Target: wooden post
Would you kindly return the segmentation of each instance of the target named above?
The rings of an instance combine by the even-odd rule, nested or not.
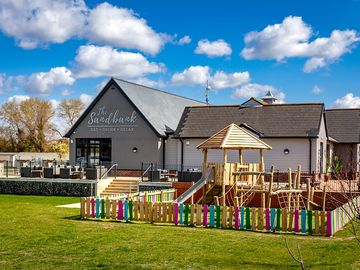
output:
[[[202,169],[203,173],[204,173],[207,166],[207,159],[208,153],[208,149],[204,149],[203,156],[203,171]]]
[[[205,184],[202,189],[202,205],[205,205],[206,201],[206,196],[207,188],[207,184]]]
[[[194,195],[192,195],[191,198],[191,204],[194,204]],[[192,186],[196,183],[192,182]]]
[[[208,149],[204,149],[204,154],[203,161],[205,165],[207,163],[207,159]]]
[[[310,201],[311,195],[310,182],[310,178],[307,178],[306,180],[307,196],[307,210],[310,210]]]
[[[239,158],[239,162],[242,166],[243,162],[243,157],[242,150],[240,149],[238,150]]]
[[[271,199],[272,191],[273,181],[274,171],[274,167],[272,164],[271,169],[271,174],[270,178],[269,187],[267,194],[267,208],[271,208]]]
[[[292,187],[292,172],[291,168],[288,168],[288,181],[289,191],[293,188]],[[291,208],[291,201],[292,203],[291,197],[291,193],[289,192],[288,195],[288,208],[289,212]]]
[[[322,211],[325,211],[326,209],[326,185],[324,185],[323,192],[323,200],[322,207]]]
[[[301,182],[300,184],[301,178],[301,165],[298,165],[296,179],[296,189],[299,190],[300,190]],[[302,194],[298,193],[296,195],[296,209],[299,210],[300,208],[300,195]]]
[[[260,158],[259,171],[262,172],[266,171],[265,170],[264,161],[263,153],[263,149],[261,149],[259,150]],[[261,193],[261,207],[264,208],[265,208],[265,192]],[[265,190],[265,182],[264,177],[262,174],[260,177],[260,183],[262,187],[263,190]]]
[[[239,207],[243,207],[243,201],[244,197],[243,199],[244,194],[243,196],[243,190],[241,190],[240,193],[240,202]]]
[[[228,150],[224,149],[224,168],[223,172],[222,187],[222,205],[224,206],[226,205],[225,194],[226,185],[225,184],[226,172],[227,156],[227,151]]]

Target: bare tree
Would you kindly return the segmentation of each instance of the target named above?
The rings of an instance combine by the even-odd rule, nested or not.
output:
[[[288,240],[287,237],[284,237],[286,247],[288,252],[294,261],[295,261],[300,264],[301,269],[305,269],[305,265],[304,261],[302,257],[302,253],[301,252],[299,243],[296,240],[296,244],[297,254],[296,256],[293,251],[289,246]]]
[[[63,118],[68,126],[69,127],[73,126],[78,118],[79,118],[85,107],[85,105],[79,100],[81,99],[67,99],[69,100],[63,99],[58,106],[58,108],[57,115],[61,118]]]
[[[47,150],[47,141],[53,130],[53,125],[51,119],[55,115],[50,102],[36,98],[31,98],[18,103],[11,101],[4,103],[0,109],[0,118],[3,130],[6,130],[9,144],[13,145],[11,151],[37,151],[42,152]]]

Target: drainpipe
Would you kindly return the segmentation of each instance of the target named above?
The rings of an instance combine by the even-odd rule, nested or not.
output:
[[[181,172],[183,171],[184,157],[184,144],[182,139],[180,137],[181,147]]]
[[[311,169],[312,165],[312,142],[310,137],[309,140],[309,173],[310,175],[312,171],[312,167]]]
[[[162,142],[163,146],[162,150],[163,154],[162,152],[163,157],[162,161],[163,165],[162,163],[162,168],[164,171],[165,167],[165,163],[166,159],[165,152],[165,144],[166,146],[165,142],[166,138],[162,138]]]

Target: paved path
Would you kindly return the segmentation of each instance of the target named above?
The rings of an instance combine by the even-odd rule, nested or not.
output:
[[[74,204],[60,205],[59,205],[55,207],[66,208],[73,208],[80,209],[80,203],[72,203]]]

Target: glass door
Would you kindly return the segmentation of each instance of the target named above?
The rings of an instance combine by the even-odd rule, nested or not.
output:
[[[89,149],[88,162],[88,166],[90,166],[91,167],[100,165],[100,141],[98,140],[90,140],[89,143]]]

